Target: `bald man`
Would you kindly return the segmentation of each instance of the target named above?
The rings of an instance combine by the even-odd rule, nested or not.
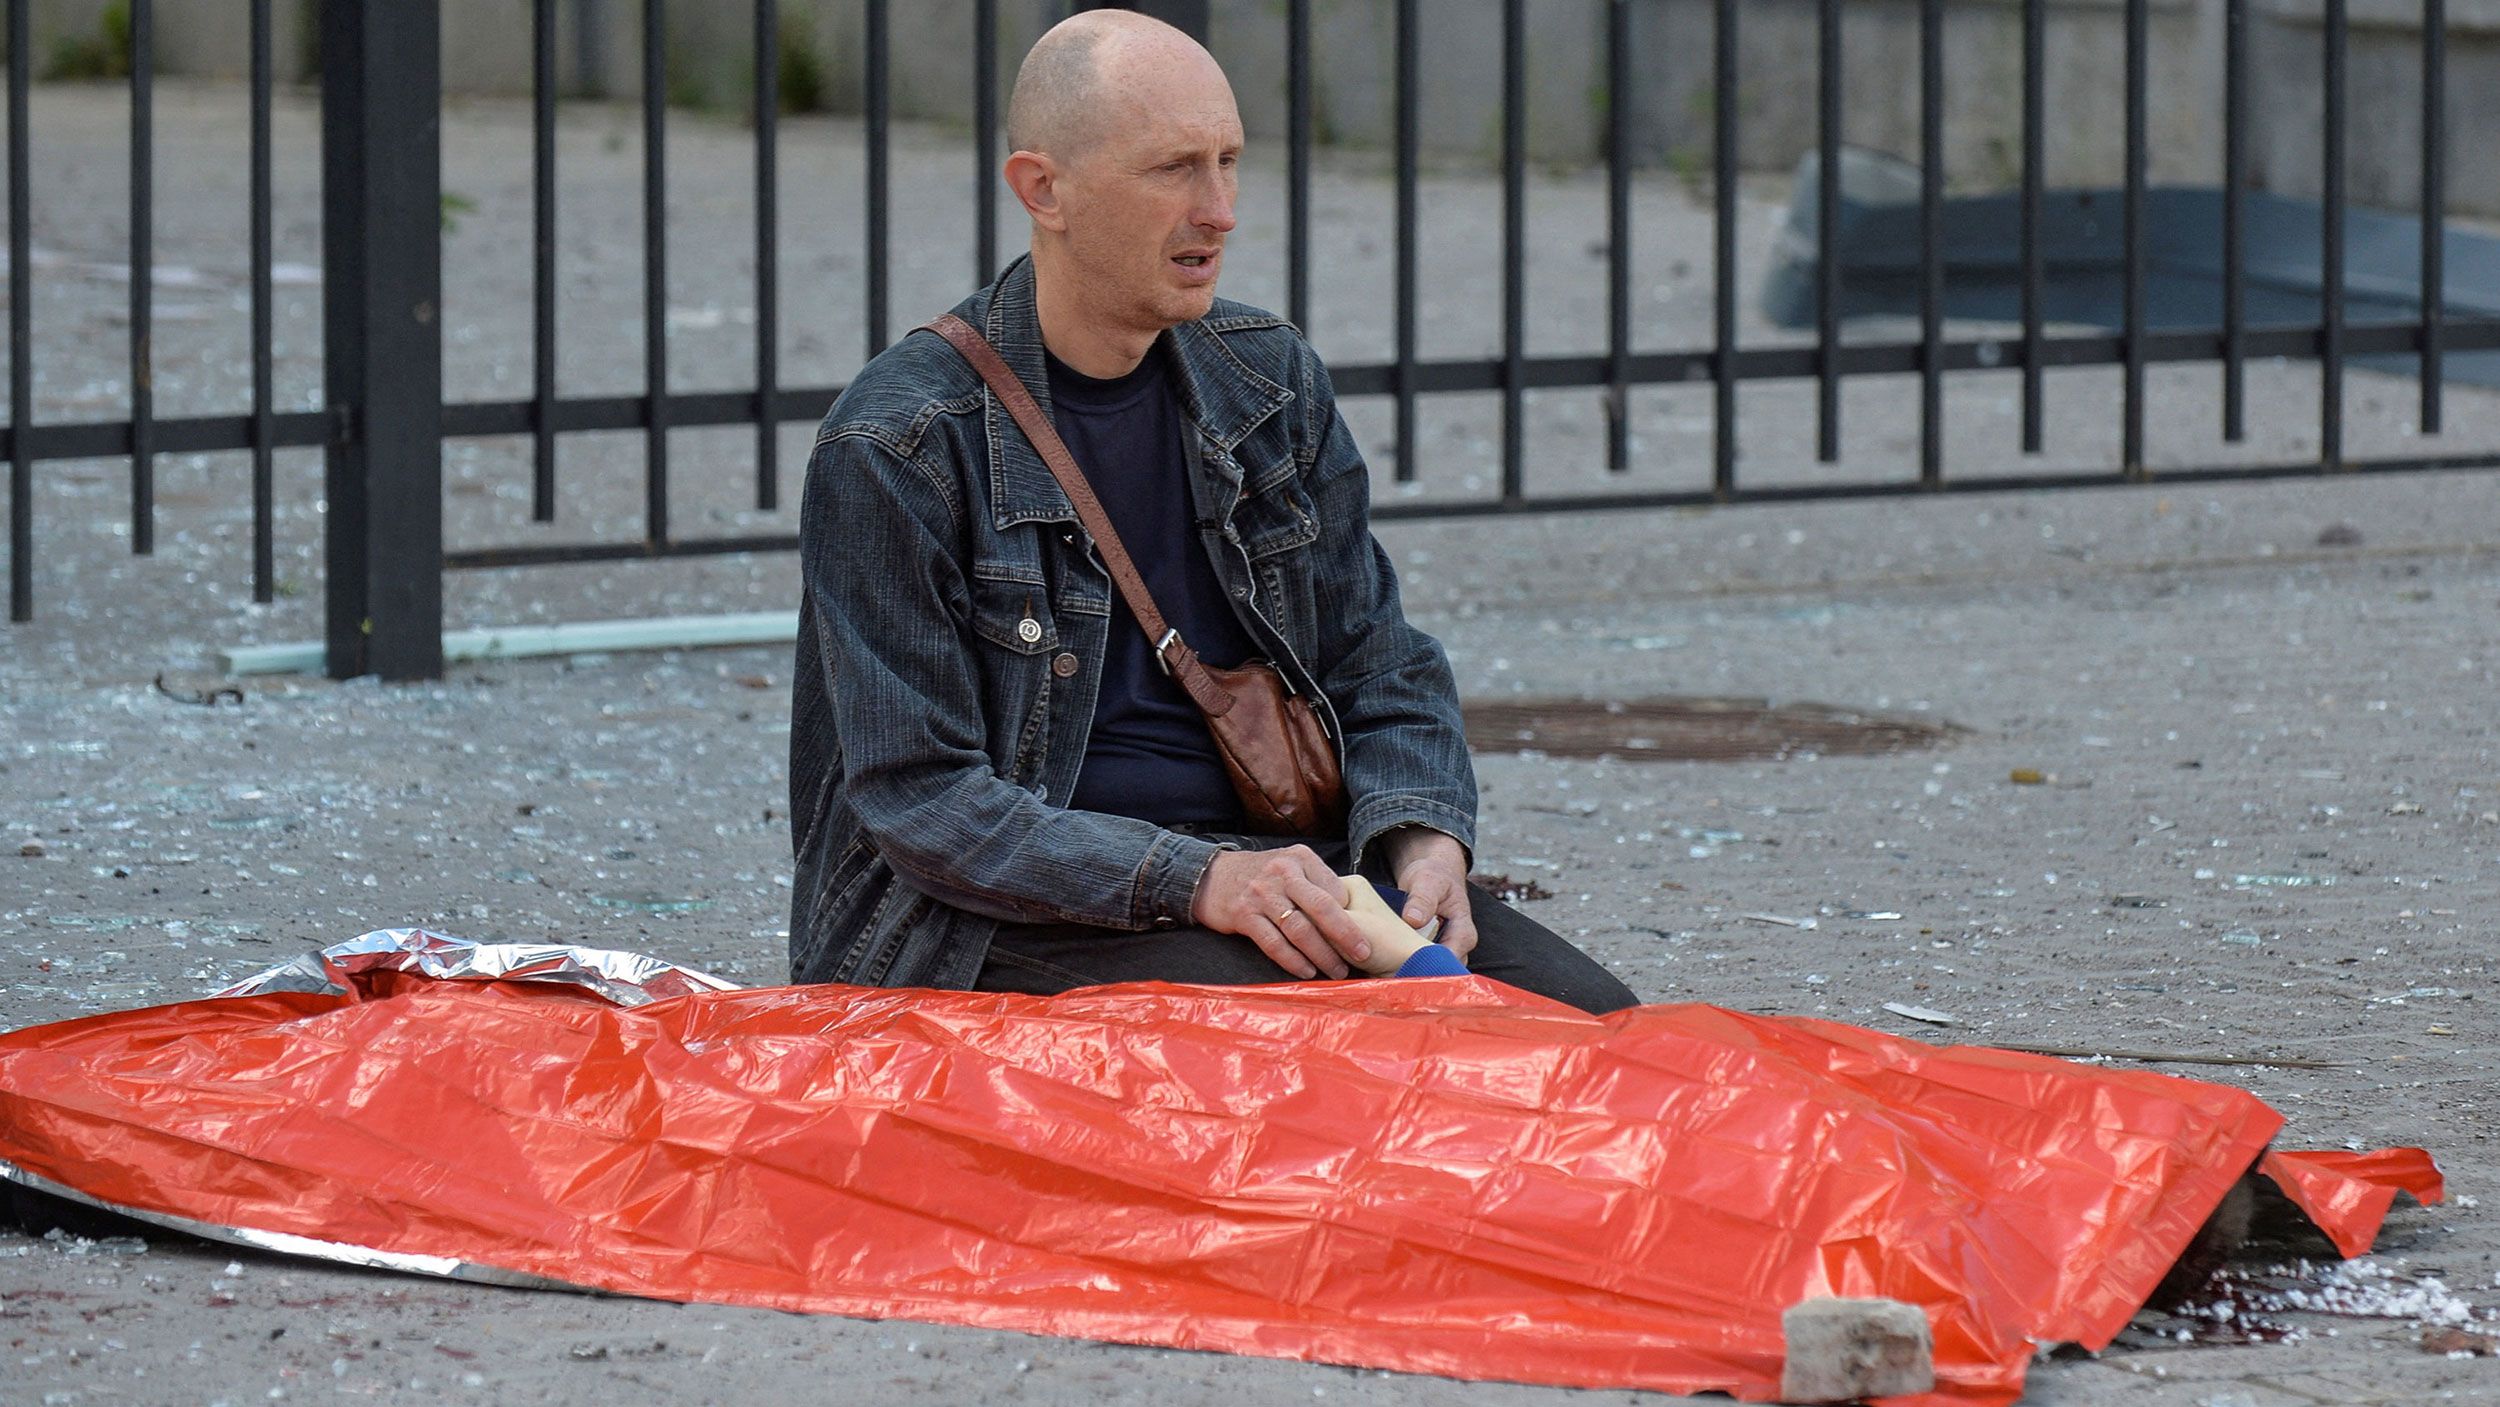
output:
[[[1126,11],[1089,11],[1050,29],[1023,61],[1011,99],[1005,177],[1031,220],[1031,252],[953,310],[991,342],[1064,439],[1165,617],[1210,665],[1267,658],[1319,708],[1341,753],[1349,806],[1343,832],[1302,838],[1252,834],[1201,717],[1159,664],[1049,468],[969,364],[937,335],[910,335],[865,366],[821,424],[801,513],[803,590],[792,716],[790,782],[796,867],[790,940],[793,980],[1042,992],[1131,979],[1236,984],[1346,978],[1379,960],[1340,871],[1394,886],[1400,917],[1478,973],[1595,1012],[1633,1004],[1633,994],[1577,949],[1466,883],[1477,795],[1445,654],[1404,618],[1390,562],[1368,531],[1369,478],[1316,354],[1282,318],[1214,296],[1233,215],[1243,131],[1227,80],[1209,53],[1178,29]]]

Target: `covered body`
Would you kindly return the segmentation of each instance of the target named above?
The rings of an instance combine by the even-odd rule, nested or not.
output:
[[[685,992],[631,1006],[600,985],[530,980],[509,964],[447,967],[439,937],[424,962],[391,959],[385,943],[333,968],[347,992],[273,990],[77,1020],[0,1035],[0,1174],[190,1226],[304,1238],[384,1264],[440,1260],[633,1295],[966,1324],[1485,1378],[1770,1397],[1780,1382],[1782,1309],[1816,1295],[1883,1297],[1920,1305],[1934,1327],[1939,1402],[2010,1401],[2039,1341],[2108,1342],[2282,1122],[2254,1096],[2223,1086],[1978,1049],[1939,1049],[1840,1024],[1680,1004],[1592,1017],[1473,977],[1210,989],[1138,983],[1049,998],[836,986]],[[2293,1191],[2365,1245],[2395,1184],[2436,1197],[2436,1177],[2418,1155],[2300,1163]]]

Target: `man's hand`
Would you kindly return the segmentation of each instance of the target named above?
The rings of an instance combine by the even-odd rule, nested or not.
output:
[[[1465,847],[1454,837],[1421,825],[1396,828],[1380,839],[1397,886],[1410,896],[1401,916],[1411,926],[1420,927],[1437,916],[1442,924],[1434,940],[1465,961],[1477,941],[1467,889],[1468,859]]]
[[[1192,904],[1192,920],[1207,929],[1248,937],[1282,969],[1300,979],[1347,977],[1350,963],[1359,963],[1370,955],[1370,942],[1345,909],[1343,881],[1307,846],[1297,845],[1271,851],[1220,851],[1203,876]]]

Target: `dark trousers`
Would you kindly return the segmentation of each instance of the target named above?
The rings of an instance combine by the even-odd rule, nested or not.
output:
[[[1083,986],[1145,980],[1224,985],[1252,985],[1295,981],[1248,938],[1197,927],[1127,932],[1064,924],[1000,924],[976,983],[977,990],[1053,995]],[[1472,972],[1598,1015],[1637,1004],[1639,999],[1604,967],[1552,931],[1471,885],[1468,890],[1478,941],[1466,962]],[[1343,868],[1344,846],[1313,845],[1330,864]]]

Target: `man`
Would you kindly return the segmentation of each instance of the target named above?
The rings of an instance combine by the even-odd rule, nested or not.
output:
[[[935,335],[910,335],[866,366],[825,419],[809,468],[802,522],[804,590],[793,704],[790,777],[796,870],[790,938],[794,980],[1042,992],[1123,979],[1245,984],[1345,976],[1372,954],[1336,873],[1360,868],[1406,892],[1404,914],[1482,974],[1599,1012],[1636,999],[1584,953],[1466,884],[1477,796],[1445,655],[1404,619],[1389,563],[1367,530],[1369,479],[1316,355],[1284,320],[1213,296],[1233,213],[1242,130],[1226,78],[1204,48],[1173,27],[1124,11],[1092,11],[1053,27],[1024,60],[1011,101],[1005,177],[1032,220],[1032,252],[954,310],[989,339],[1060,430],[1163,612],[1211,665],[1265,656],[1320,707],[1340,745],[1350,806],[1344,833],[1306,841],[1249,835],[1199,714],[1164,674],[1045,463],[961,355]]]

